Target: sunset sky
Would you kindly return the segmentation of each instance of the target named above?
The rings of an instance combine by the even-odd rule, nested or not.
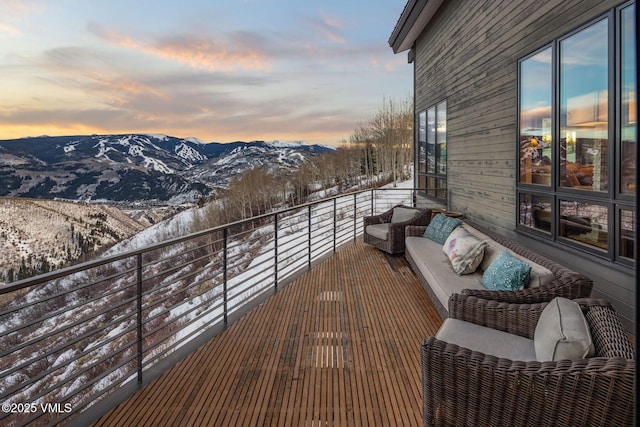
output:
[[[308,143],[334,144],[349,136],[358,123],[370,119],[385,98],[402,100],[411,94],[412,70],[405,53],[394,55],[387,42],[407,0],[289,0],[183,0],[0,0],[0,140],[27,136],[126,133],[160,133],[178,137],[195,137],[204,141],[267,140],[302,140]]]

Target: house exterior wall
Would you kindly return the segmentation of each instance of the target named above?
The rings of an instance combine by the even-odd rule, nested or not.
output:
[[[518,241],[594,279],[594,296],[605,298],[613,303],[629,330],[635,330],[635,308],[636,276],[634,268],[614,264],[577,249],[538,239],[516,232],[516,189],[518,154],[517,150],[518,60],[618,6],[621,1],[593,0],[485,0],[481,1],[447,0],[440,7],[427,27],[417,39],[414,46],[415,112],[422,111],[443,100],[447,99],[447,171],[448,209],[462,212],[473,221]]]

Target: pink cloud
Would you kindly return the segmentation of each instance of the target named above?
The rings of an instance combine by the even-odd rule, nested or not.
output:
[[[17,28],[13,27],[0,23],[0,33],[6,33],[13,36],[20,36],[23,34]]]
[[[313,27],[331,42],[343,44],[346,43],[346,38],[339,34],[343,26],[341,22],[336,18],[332,17],[328,15],[323,15],[322,19],[312,19],[311,23]]]
[[[270,68],[269,59],[266,53],[257,46],[253,46],[241,37],[215,40],[189,35],[172,36],[153,43],[139,42],[130,37],[110,31],[100,26],[91,25],[90,30],[95,34],[111,43],[150,55],[188,65],[193,68],[214,71],[221,71],[230,72],[237,69],[252,70],[265,70]]]

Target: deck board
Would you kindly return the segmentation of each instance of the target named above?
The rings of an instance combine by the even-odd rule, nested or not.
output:
[[[389,256],[359,241],[341,247],[334,256],[315,266],[234,324],[97,421],[94,426],[223,425],[325,426],[421,425],[419,346],[425,337],[435,334],[441,323],[439,315],[404,258]]]

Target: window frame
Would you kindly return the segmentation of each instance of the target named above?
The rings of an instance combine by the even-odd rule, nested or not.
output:
[[[622,83],[623,64],[622,37],[622,24],[623,10],[631,6],[637,7],[635,1],[630,1],[621,5],[540,47],[517,61],[517,74],[516,185],[516,231],[537,238],[573,248],[624,266],[633,266],[637,261],[621,255],[622,210],[631,210],[636,216],[637,225],[636,195],[622,193],[622,124],[621,113],[623,108]],[[564,186],[560,184],[561,106],[561,68],[560,47],[563,41],[604,20],[607,22],[607,100],[608,104],[607,155],[607,191],[601,191],[578,189]],[[551,92],[552,150],[550,186],[521,181],[522,165],[520,159],[521,154],[522,106],[522,63],[549,48],[551,49]],[[561,201],[584,203],[604,206],[607,210],[607,250],[560,235]],[[551,199],[551,219],[550,232],[535,228],[533,220],[528,223],[521,223],[522,202],[523,197],[547,197]],[[638,125],[636,120],[636,151],[638,143],[637,132]],[[637,101],[637,81],[634,93]]]
[[[441,111],[439,107],[444,104],[444,119],[446,124],[448,116],[448,108],[447,99],[445,98],[421,110],[415,114],[416,143],[416,178],[417,188],[421,196],[425,197],[436,202],[446,204],[448,199],[447,180],[448,166],[448,157],[445,157],[444,169],[444,173],[440,173],[441,157],[442,153],[438,150],[439,140],[439,133],[437,129],[438,118]],[[429,165],[430,157],[428,149],[429,141],[429,112],[432,108],[435,123],[434,134],[433,172],[429,172]],[[421,123],[421,115],[424,115],[424,142],[421,138],[422,136]],[[448,136],[448,129],[444,133],[445,146],[446,147]],[[422,158],[424,158],[424,171],[422,168]],[[433,181],[433,187],[429,184]]]

